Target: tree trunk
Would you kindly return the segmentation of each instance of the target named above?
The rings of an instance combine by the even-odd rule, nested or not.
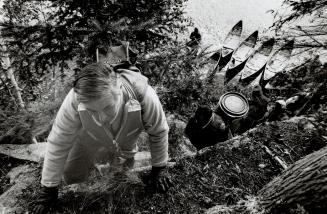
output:
[[[265,213],[274,214],[284,214],[297,213],[305,214],[326,213],[327,207],[327,145],[325,147],[301,159],[292,165],[279,176],[263,187],[258,193],[258,197],[254,196],[249,197],[245,200],[241,200],[235,205],[228,206],[224,205],[218,205],[209,209],[204,213],[209,214],[242,214],[246,213],[251,214],[261,214]]]
[[[57,74],[56,72],[57,66],[54,66],[52,73],[52,77],[51,80],[54,87],[53,86],[54,93],[53,91],[54,101],[58,98],[59,98],[59,86],[57,84]]]
[[[7,67],[7,73],[9,80],[10,78],[11,83],[14,87],[14,92],[16,96],[17,103],[18,103],[21,109],[23,109],[25,108],[25,104],[24,103],[20,92],[20,88],[18,86],[14,73],[13,69],[12,69],[10,60],[8,56],[5,56],[4,59],[4,61]]]
[[[260,201],[260,205],[269,213],[283,213],[292,208],[302,207],[307,211],[311,213],[319,213],[327,208],[327,146],[311,154],[296,162],[280,176],[276,178],[259,191]]]
[[[16,106],[18,107],[15,97],[13,96],[10,90],[6,84],[6,83],[2,78],[0,73],[0,79],[2,83],[7,90],[9,95],[11,96],[9,97],[12,97],[14,101]]]

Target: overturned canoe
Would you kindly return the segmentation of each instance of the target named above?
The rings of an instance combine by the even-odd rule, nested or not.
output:
[[[238,47],[240,43],[243,25],[242,20],[241,20],[235,25],[234,25],[227,35],[223,43],[223,47],[213,54],[210,58],[216,61],[217,61],[215,68],[216,69],[217,68],[221,69],[227,65],[231,58],[233,53]]]
[[[261,76],[259,83],[260,84],[263,89],[271,79],[272,78],[278,73],[283,71],[288,64],[290,58],[293,50],[294,44],[294,40],[291,40],[286,43],[279,49],[275,52],[269,60],[265,69],[265,70]]]
[[[264,68],[268,60],[273,48],[275,42],[274,38],[272,38],[268,40],[262,43],[262,44],[248,59],[244,69],[242,71],[239,81],[241,84],[246,85],[250,83],[254,80],[260,75]]]
[[[225,77],[225,83],[227,83],[237,75],[244,67],[248,59],[253,51],[257,41],[258,37],[258,31],[255,31],[242,42],[239,46],[233,53],[231,62],[228,65],[228,69],[226,70]]]

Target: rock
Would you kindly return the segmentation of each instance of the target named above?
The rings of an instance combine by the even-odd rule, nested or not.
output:
[[[301,130],[313,130],[317,128],[313,125],[312,121],[313,122],[316,120],[312,117],[300,116],[295,116],[297,117],[293,117],[286,121],[284,122],[290,122],[298,124],[298,128]]]
[[[0,144],[0,153],[5,155],[19,159],[31,161],[35,162],[39,162],[44,158],[46,146],[46,143],[39,143],[35,144],[25,144],[21,145],[13,144]]]
[[[264,168],[266,167],[266,164],[259,164],[258,166],[263,169]]]
[[[150,152],[143,151],[141,152],[136,153],[135,157],[133,158],[135,159],[134,168],[138,168],[142,167],[151,166],[151,156]]]
[[[240,213],[246,213],[259,214],[263,213],[258,204],[259,199],[256,197],[251,196],[247,196],[245,200],[241,200],[235,205],[226,206],[228,205],[217,205],[213,207],[206,210],[205,214],[228,214],[235,213],[233,214]]]
[[[293,117],[283,122],[286,122],[299,123],[301,120],[312,121],[312,122],[316,120],[315,119],[313,116],[307,117],[309,116],[297,116]]]
[[[14,185],[9,188],[9,189],[0,196],[0,210],[5,210],[4,212],[0,212],[1,213],[9,214],[14,213],[24,213],[26,210],[26,206],[25,208],[21,207],[19,201],[21,200],[22,194],[24,191],[26,189],[33,184],[33,183],[38,182],[38,178],[39,172],[34,166],[30,165],[23,165],[25,166],[21,166],[13,168],[8,174],[8,175],[10,179],[10,183]]]
[[[0,144],[0,153],[5,155],[19,159],[31,161],[36,162],[41,162],[43,159],[45,155],[46,147],[46,142],[43,143],[27,144],[18,145],[20,144]],[[144,132],[142,132],[139,137],[138,140],[138,145],[147,146],[148,142],[148,134]]]

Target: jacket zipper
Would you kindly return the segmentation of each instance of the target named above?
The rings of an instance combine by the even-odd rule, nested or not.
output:
[[[128,100],[124,107],[124,111],[123,120],[120,126],[120,128],[118,132],[114,138],[113,139],[113,143],[117,146],[118,150],[119,148],[118,142],[117,142],[123,129],[124,129],[126,121],[127,121],[128,107],[127,108]]]

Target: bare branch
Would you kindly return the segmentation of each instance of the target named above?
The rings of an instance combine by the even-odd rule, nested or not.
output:
[[[311,35],[308,34],[308,32],[302,29],[301,26],[297,26],[299,30],[303,32],[314,41],[323,47],[327,47],[327,46],[323,44]]]

